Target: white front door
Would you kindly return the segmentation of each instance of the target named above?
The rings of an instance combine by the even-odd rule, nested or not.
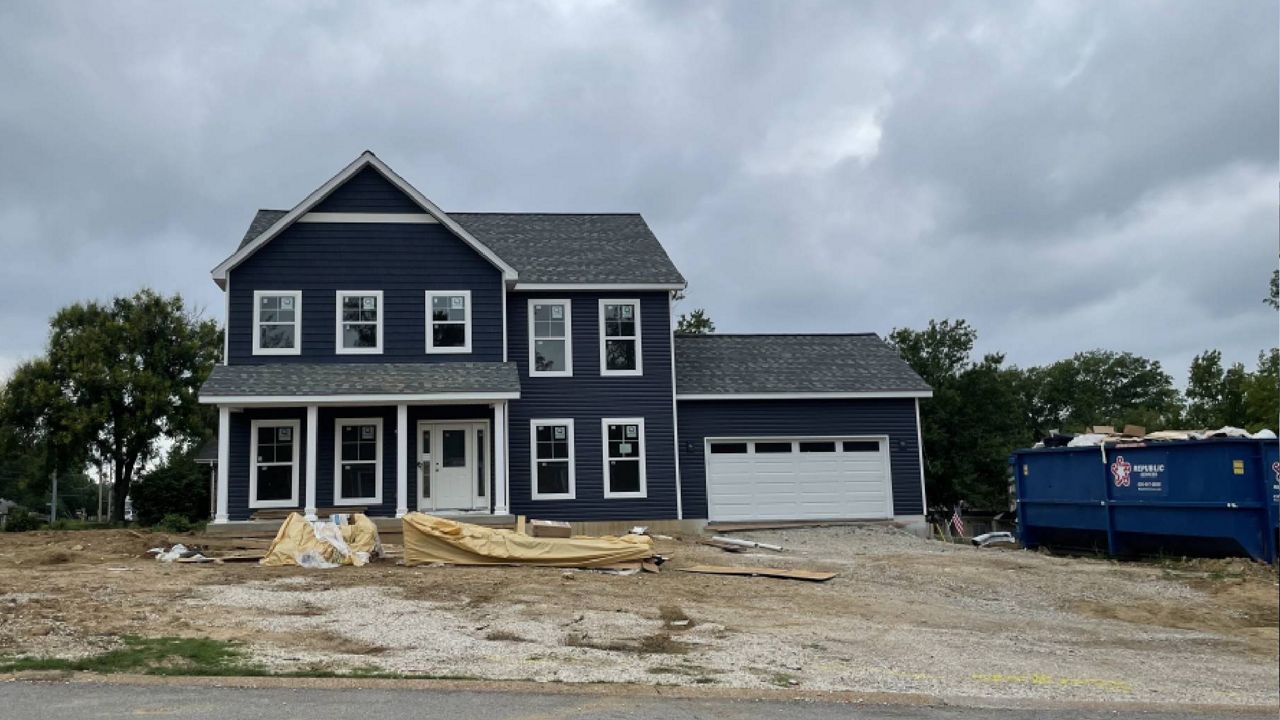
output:
[[[419,509],[423,511],[476,510],[488,508],[488,471],[487,422],[419,423]]]

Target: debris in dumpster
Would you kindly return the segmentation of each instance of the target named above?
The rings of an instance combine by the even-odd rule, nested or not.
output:
[[[754,541],[723,536],[713,536],[710,540],[720,543],[745,548],[756,548],[777,551],[783,551],[782,546]]]
[[[824,582],[837,576],[837,573],[760,567],[722,566],[698,565],[679,569],[684,572],[703,574],[748,576],[753,577],[757,576],[818,582]]]

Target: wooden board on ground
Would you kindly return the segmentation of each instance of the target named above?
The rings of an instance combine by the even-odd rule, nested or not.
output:
[[[837,573],[760,567],[697,565],[679,569],[684,572],[706,574],[775,577],[773,578],[792,579],[819,582],[826,581],[836,577]]]
[[[713,547],[729,552],[736,553],[746,552],[749,548],[742,546],[726,543],[714,540],[702,539],[697,542],[702,545]]]

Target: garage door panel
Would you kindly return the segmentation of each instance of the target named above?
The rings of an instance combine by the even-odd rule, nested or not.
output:
[[[709,517],[713,520],[776,520],[842,518],[884,518],[891,514],[889,502],[891,492],[887,460],[882,442],[863,439],[850,439],[857,451],[845,452],[841,440],[794,438],[789,440],[756,439],[716,440],[714,444],[726,443],[748,448],[748,452],[720,452],[707,454],[707,482]],[[765,446],[779,449],[789,444],[791,452],[754,452],[755,442],[773,443]],[[814,451],[834,447],[834,452]],[[879,452],[867,452],[873,444]]]

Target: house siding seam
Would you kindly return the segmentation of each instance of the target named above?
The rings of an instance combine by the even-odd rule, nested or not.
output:
[[[673,401],[668,303],[666,292],[618,293],[582,292],[508,293],[509,359],[519,365],[522,398],[510,402],[509,433],[510,512],[546,519],[567,520],[666,519],[676,518]],[[574,418],[576,500],[531,500],[530,425],[531,419]],[[573,377],[528,377],[528,300],[535,298],[571,300]],[[627,417],[644,417],[647,498],[603,498],[604,466],[601,419]],[[601,376],[599,350],[599,302],[600,298],[640,299],[642,376]]]
[[[304,223],[291,226],[236,268],[229,298],[229,364],[320,362],[453,362],[502,360],[502,280],[500,271],[442,225],[334,223]],[[255,290],[302,290],[301,354],[295,355],[253,355],[252,346],[254,327],[253,299]],[[382,290],[384,349],[381,354],[336,354],[336,294],[338,290]],[[426,354],[426,290],[470,290],[472,306],[472,349],[471,353]]]
[[[335,213],[421,213],[426,212],[415,201],[396,187],[373,167],[366,167],[337,188],[310,210],[314,212]]]
[[[861,435],[888,436],[894,515],[917,515],[923,513],[915,408],[913,399],[854,400],[677,401],[684,514],[686,518],[707,518],[705,438],[714,437],[822,436]]]

